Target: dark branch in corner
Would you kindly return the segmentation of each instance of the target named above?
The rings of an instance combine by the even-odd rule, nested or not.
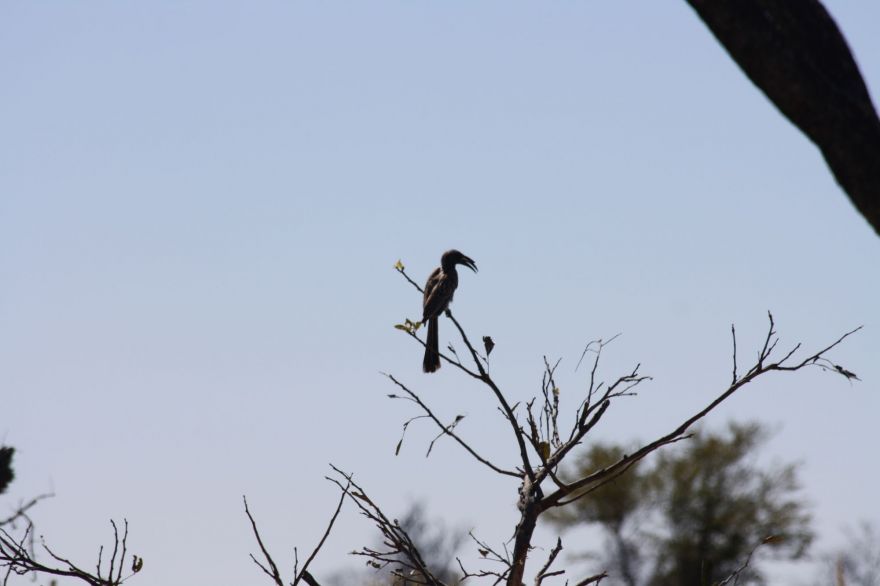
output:
[[[828,12],[819,0],[688,0],[688,2],[747,76],[776,106],[787,118],[818,146],[837,181],[866,220],[880,233],[880,121],[858,67],[843,35]]]

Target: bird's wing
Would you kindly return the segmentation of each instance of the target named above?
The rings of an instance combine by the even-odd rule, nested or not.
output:
[[[437,268],[430,276],[425,287],[423,306],[423,321],[438,316],[447,306],[451,300],[457,283],[447,274],[443,272],[441,268]]]

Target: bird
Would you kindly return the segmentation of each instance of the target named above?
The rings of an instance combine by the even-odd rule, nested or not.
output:
[[[452,299],[458,284],[458,277],[456,265],[462,264],[477,273],[476,262],[456,249],[445,251],[441,257],[440,266],[430,274],[424,288],[423,311],[422,323],[428,325],[426,347],[423,362],[423,372],[428,373],[435,372],[441,365],[438,337],[438,318],[447,308]]]

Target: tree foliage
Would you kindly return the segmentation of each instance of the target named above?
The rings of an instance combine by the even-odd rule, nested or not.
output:
[[[730,424],[724,433],[697,433],[678,448],[660,452],[651,466],[644,464],[553,516],[557,524],[568,527],[586,523],[599,524],[607,538],[605,563],[617,570],[611,573],[619,582],[628,586],[698,586],[717,583],[738,570],[756,547],[762,545],[787,558],[800,557],[811,540],[810,518],[800,497],[796,466],[791,464],[764,469],[755,463],[755,454],[767,437],[767,431],[758,424]],[[607,465],[626,451],[622,446],[598,444],[592,447],[577,464],[575,475],[579,476]],[[760,581],[760,573],[752,566],[741,571],[740,577]]]

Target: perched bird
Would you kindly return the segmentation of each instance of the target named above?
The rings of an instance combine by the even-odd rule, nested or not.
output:
[[[440,267],[436,268],[429,277],[424,288],[423,313],[422,323],[428,323],[427,344],[423,361],[423,370],[427,373],[435,372],[441,365],[438,337],[438,318],[442,312],[446,310],[458,285],[458,276],[455,265],[462,264],[477,273],[477,268],[474,261],[457,250],[452,249],[442,254]]]

